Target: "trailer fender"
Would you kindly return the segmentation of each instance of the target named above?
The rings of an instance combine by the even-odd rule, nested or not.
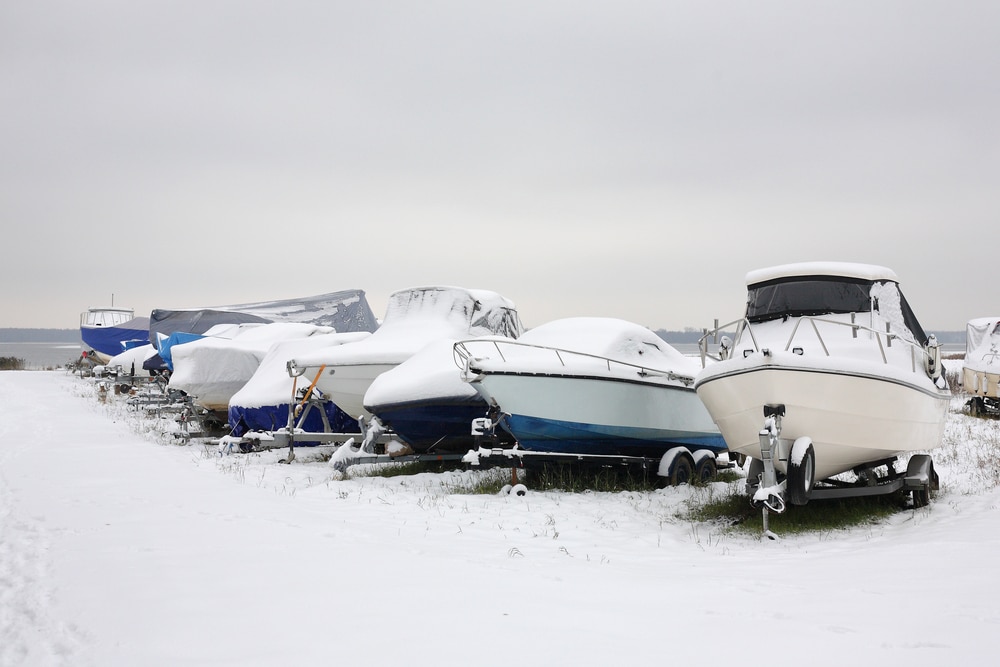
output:
[[[668,451],[661,457],[657,474],[667,479],[669,484],[674,485],[689,482],[693,475],[694,467],[694,458],[691,452],[686,447],[680,446]]]

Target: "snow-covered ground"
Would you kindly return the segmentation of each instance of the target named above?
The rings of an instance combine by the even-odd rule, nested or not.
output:
[[[930,506],[856,529],[766,540],[681,518],[684,508],[727,486],[616,493],[530,492],[523,497],[469,494],[478,471],[341,479],[328,463],[310,460],[305,451],[289,466],[277,462],[286,452],[224,456],[205,446],[169,444],[157,425],[112,396],[100,402],[92,382],[58,371],[0,372],[0,665],[98,665],[563,665],[716,664],[993,665],[1000,648],[1000,583],[993,564],[1000,550],[1000,422],[967,417],[956,397],[944,445],[933,454],[943,487]]]

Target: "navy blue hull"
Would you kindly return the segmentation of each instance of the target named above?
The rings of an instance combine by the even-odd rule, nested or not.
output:
[[[403,441],[416,452],[463,452],[477,446],[478,442],[472,434],[472,420],[487,416],[488,407],[484,399],[472,400],[411,403],[376,407],[365,406],[371,411]],[[513,439],[506,433],[497,431],[502,441],[513,445]]]
[[[107,327],[81,327],[80,332],[82,341],[86,347],[109,357],[113,357],[120,354],[130,347],[147,344],[149,340],[148,330],[113,326]]]
[[[239,437],[250,431],[272,431],[287,426],[289,405],[285,404],[259,407],[249,407],[230,405],[228,409],[228,423],[231,430],[231,435]],[[332,403],[325,403],[324,408],[333,433],[360,433],[359,423]],[[314,407],[306,416],[301,427],[307,432],[324,432],[324,425],[321,414]],[[313,442],[295,440],[297,445],[318,444]]]

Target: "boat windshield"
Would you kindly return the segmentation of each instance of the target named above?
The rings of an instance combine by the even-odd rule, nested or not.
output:
[[[908,330],[914,340],[922,344],[927,344],[927,337],[895,282],[883,281],[858,280],[844,277],[796,277],[763,282],[749,286],[746,318],[751,324],[784,318],[811,316],[840,313],[862,313],[875,311],[888,321],[896,323],[896,331]]]
[[[780,318],[810,316],[835,313],[868,312],[872,310],[872,300],[870,295],[871,281],[856,281],[841,278],[833,279],[809,278],[792,280],[772,281],[750,286],[748,291],[747,318],[751,323],[767,321]]]
[[[85,326],[94,327],[110,327],[119,325],[134,318],[134,312],[130,310],[102,309],[92,309],[83,313],[81,317],[81,324]]]

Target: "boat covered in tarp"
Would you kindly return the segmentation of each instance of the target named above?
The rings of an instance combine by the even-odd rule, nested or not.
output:
[[[429,286],[400,290],[390,296],[385,316],[379,329],[363,341],[296,356],[290,360],[290,372],[313,375],[319,367],[325,369],[316,377],[316,387],[348,414],[356,418],[368,419],[372,416],[364,407],[365,394],[376,377],[402,363],[435,340],[494,334],[516,338],[523,328],[514,303],[494,291],[448,286]]]
[[[303,323],[329,327],[340,333],[364,331],[373,332],[378,328],[378,322],[368,302],[364,290],[350,289],[315,296],[204,308],[166,309],[160,308],[152,310],[149,320],[149,340],[154,342],[175,332],[183,332],[191,334],[203,334],[216,325],[227,324],[284,322]]]
[[[102,363],[131,347],[135,347],[149,342],[149,331],[150,317],[135,317],[133,309],[112,307],[104,308],[98,307],[82,312],[80,320],[80,333],[84,346],[95,353]]]
[[[250,380],[272,347],[286,341],[333,333],[332,328],[301,323],[274,322],[265,324],[218,325],[197,339],[170,348],[173,370],[169,383],[170,388],[182,391],[192,399],[194,403],[208,410],[226,412],[232,396]]]
[[[373,332],[380,326],[362,289],[348,289],[314,296],[213,307],[173,309],[157,308],[150,313],[148,328],[148,338],[157,348],[159,355],[147,360],[144,366],[147,370],[166,370],[171,368],[169,347],[199,337],[218,325],[229,324],[264,324],[280,322],[309,324],[331,328],[338,333]]]
[[[967,326],[966,352],[963,363],[963,389],[972,397],[969,402],[969,406],[974,416],[983,413],[1000,413],[1000,317],[980,317],[968,321]]]
[[[251,431],[274,431],[287,425],[290,408],[299,405],[306,398],[324,398],[315,387],[310,388],[312,377],[290,377],[286,364],[290,358],[300,355],[357,342],[371,335],[367,332],[317,334],[303,338],[284,340],[271,347],[250,379],[229,399],[228,420],[232,436],[242,436]],[[360,433],[359,422],[330,401],[318,400],[315,407],[303,410],[296,423],[299,428],[307,432]],[[309,439],[295,441],[297,445],[312,444]]]

